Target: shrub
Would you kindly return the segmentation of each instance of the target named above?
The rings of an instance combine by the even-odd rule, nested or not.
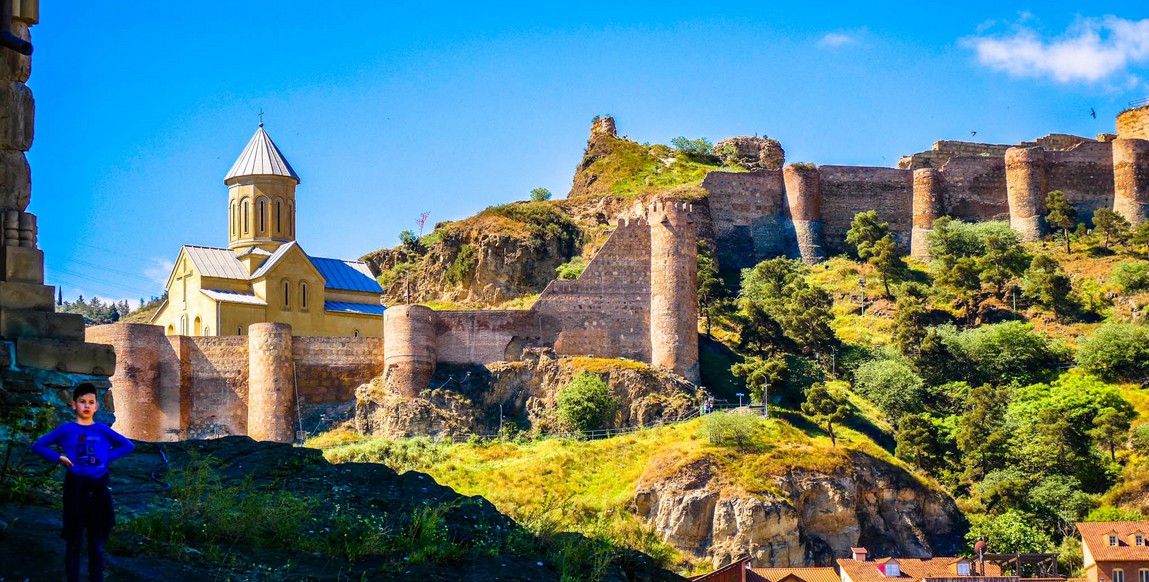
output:
[[[553,194],[547,189],[542,187],[531,189],[530,194],[530,199],[533,201],[543,201],[550,200]]]
[[[1145,423],[1137,426],[1132,430],[1130,439],[1133,450],[1142,455],[1149,455],[1149,423]]]
[[[708,442],[714,446],[731,447],[741,449],[748,449],[754,441],[754,436],[759,426],[759,418],[752,415],[734,412],[717,412],[705,416],[702,430]]]
[[[984,539],[994,552],[1021,553],[1041,553],[1050,551],[1054,546],[1053,541],[1047,533],[1035,525],[1033,517],[1016,510],[1011,510],[998,516],[976,515],[971,517],[971,526],[966,538],[971,545],[979,539]]]
[[[951,335],[946,340],[947,347],[960,362],[966,380],[973,385],[985,383],[1006,384],[1013,382],[1028,384],[1046,380],[1055,371],[1058,364],[1069,356],[1061,347],[1050,344],[1045,337],[1035,332],[1032,325],[1014,321],[997,324],[986,325]]]
[[[452,284],[458,284],[472,274],[477,262],[475,250],[474,246],[470,244],[463,244],[453,261],[444,274],[445,279]]]
[[[689,139],[683,136],[679,136],[671,140],[671,145],[684,154],[693,155],[706,155],[710,154],[713,148],[713,144],[705,138]]]
[[[1130,293],[1149,288],[1149,262],[1134,260],[1120,262],[1115,265],[1107,283],[1118,287],[1123,293]]]
[[[1085,522],[1108,522],[1131,521],[1143,521],[1145,518],[1141,513],[1135,510],[1126,510],[1106,505],[1104,505],[1091,511],[1084,519]]]
[[[563,280],[577,280],[587,266],[580,255],[575,257],[556,268],[558,279]]]
[[[903,416],[921,411],[926,394],[923,380],[919,377],[907,363],[898,360],[882,359],[868,362],[860,366],[854,373],[855,386],[863,395],[876,404],[896,427]]]
[[[599,375],[588,372],[582,372],[570,381],[568,385],[559,392],[556,401],[559,420],[570,428],[580,431],[588,431],[601,428],[614,416],[620,400],[612,394],[608,385]]]
[[[1077,354],[1077,363],[1085,370],[1107,380],[1135,380],[1149,376],[1149,327],[1123,323],[1109,323],[1100,327],[1092,336],[1081,341]]]

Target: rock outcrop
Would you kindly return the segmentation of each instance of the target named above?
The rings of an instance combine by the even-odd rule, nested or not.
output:
[[[780,171],[785,164],[785,152],[780,143],[776,140],[764,137],[739,136],[720,141],[714,145],[713,152],[725,164],[737,164],[751,171],[762,170]]]
[[[638,483],[632,509],[658,531],[669,544],[698,559],[710,559],[717,568],[752,553],[758,566],[829,566],[835,558],[847,557],[851,546],[865,546],[877,555],[916,557],[953,554],[960,549],[964,519],[951,498],[926,486],[899,467],[860,452],[850,452],[848,462],[829,472],[799,468],[772,477],[774,491],[753,493],[730,484],[722,468],[710,458],[697,459],[667,476]]]
[[[678,418],[696,409],[699,399],[698,389],[681,378],[636,362],[586,358],[556,358],[551,350],[530,348],[521,362],[495,362],[486,367],[469,370],[440,370],[432,385],[442,387],[426,391],[418,398],[406,398],[388,391],[379,379],[357,389],[356,427],[359,432],[392,438],[425,435],[461,436],[495,434],[502,424],[538,434],[566,431],[557,421],[556,396],[579,372],[588,371],[601,375],[619,401],[618,412],[603,428],[646,426]]]

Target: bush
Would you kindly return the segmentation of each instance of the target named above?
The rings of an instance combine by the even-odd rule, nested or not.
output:
[[[1054,546],[1053,541],[1047,533],[1035,525],[1033,517],[1016,510],[1011,510],[998,516],[976,515],[971,517],[971,527],[965,539],[972,545],[979,539],[984,539],[994,552],[1011,553],[1042,553],[1051,551]]]
[[[577,280],[587,266],[581,256],[576,256],[568,262],[563,264],[555,269],[559,280]]]
[[[477,264],[476,252],[474,246],[470,244],[463,244],[453,261],[444,274],[445,279],[452,284],[459,284],[472,274]]]
[[[613,418],[620,400],[612,394],[608,385],[599,375],[588,372],[582,372],[560,391],[556,399],[559,420],[570,428],[580,431],[588,431],[601,428]]]
[[[1050,344],[1045,337],[1035,332],[1032,325],[1013,321],[997,324],[987,325],[953,334],[946,341],[947,347],[961,363],[960,369],[965,370],[964,379],[972,385],[978,385],[983,383],[1006,384],[1013,382],[1029,384],[1046,380],[1056,372],[1057,365],[1064,359],[1068,359],[1069,354],[1059,347]]]
[[[531,189],[530,194],[530,199],[537,202],[542,201],[551,200],[552,194],[548,189],[541,187]]]
[[[882,359],[868,362],[860,366],[854,373],[855,388],[867,398],[876,404],[895,426],[899,424],[902,417],[923,410],[923,401],[926,394],[923,380],[915,373],[909,364],[898,360]]]
[[[1077,364],[1085,370],[1107,380],[1137,380],[1149,376],[1149,327],[1123,323],[1110,323],[1102,326],[1092,336],[1081,341],[1077,354]]]
[[[1133,428],[1130,439],[1133,450],[1142,455],[1149,455],[1149,423],[1144,423]]]
[[[709,155],[713,148],[713,144],[705,138],[689,139],[683,136],[679,136],[671,140],[671,145],[681,152],[688,155]]]
[[[714,446],[731,447],[741,449],[748,449],[754,441],[754,435],[760,426],[758,417],[747,414],[732,412],[715,412],[704,417],[703,426],[703,432],[709,443]]]
[[[1134,260],[1120,262],[1115,265],[1107,283],[1118,287],[1123,293],[1130,293],[1149,288],[1149,262]]]

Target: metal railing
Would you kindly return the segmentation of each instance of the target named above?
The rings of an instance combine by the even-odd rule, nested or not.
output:
[[[1140,107],[1138,106],[1149,104],[1149,97],[1138,99],[1129,102],[1129,106],[1134,107]]]

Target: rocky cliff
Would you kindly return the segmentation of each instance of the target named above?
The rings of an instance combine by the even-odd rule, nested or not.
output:
[[[666,420],[676,419],[696,409],[700,398],[698,389],[681,378],[636,362],[576,357],[559,359],[548,349],[529,349],[523,361],[493,363],[486,367],[466,370],[445,368],[439,371],[432,385],[440,388],[425,391],[417,400],[404,398],[387,390],[379,379],[357,388],[356,427],[361,433],[392,438],[412,436],[445,436],[462,437],[473,434],[496,434],[500,425],[539,434],[568,430],[557,422],[555,401],[558,394],[579,372],[587,371],[600,375],[619,402],[617,412],[603,428],[647,426]]]
[[[729,471],[720,467],[712,458],[696,459],[666,476],[657,467],[638,484],[633,501],[633,511],[646,519],[672,546],[696,558],[710,560],[718,568],[752,553],[758,566],[829,566],[835,558],[848,556],[850,546],[865,546],[875,554],[914,557],[953,555],[960,550],[965,521],[952,498],[921,483],[903,469],[864,453],[850,450],[847,461],[830,470],[794,467],[783,473],[763,476],[774,486],[768,491],[751,492],[730,482]]]

